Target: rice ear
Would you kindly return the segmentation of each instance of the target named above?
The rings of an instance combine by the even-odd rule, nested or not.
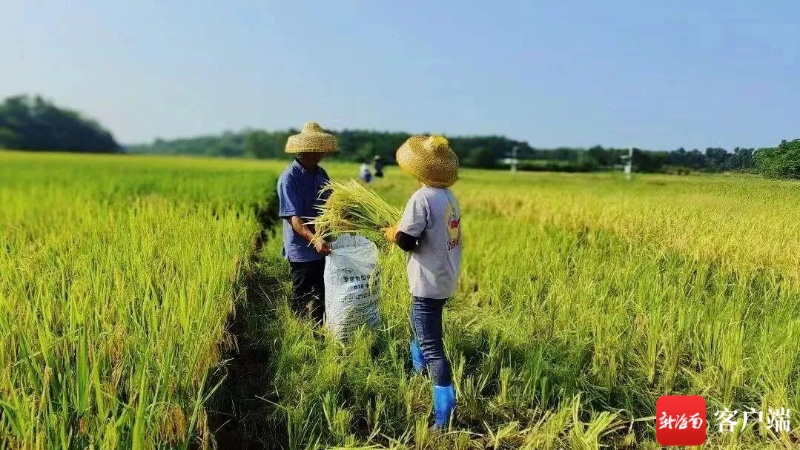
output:
[[[361,234],[369,238],[373,237],[380,244],[384,244],[377,236],[381,235],[381,229],[396,223],[400,220],[401,214],[400,210],[384,201],[378,194],[352,179],[349,183],[341,183],[329,182],[323,188],[323,192],[331,192],[325,204],[316,208],[321,214],[309,222],[315,226],[315,234],[313,242],[317,242],[322,239],[333,238],[341,234]]]

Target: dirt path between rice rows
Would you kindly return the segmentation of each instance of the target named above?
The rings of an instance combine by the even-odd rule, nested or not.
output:
[[[276,198],[270,197],[255,211],[261,228],[253,239],[250,258],[238,282],[244,291],[245,301],[237,301],[235,313],[229,319],[227,327],[235,339],[236,345],[222,357],[228,360],[216,381],[225,375],[225,380],[211,399],[208,407],[210,425],[219,449],[277,449],[287,447],[287,436],[284,427],[277,425],[274,419],[275,407],[270,401],[272,384],[269,371],[270,347],[263,339],[264,333],[263,327],[274,317],[275,311],[274,303],[284,296],[282,280],[266,267],[267,261],[263,248],[266,239],[281,238],[271,233],[276,222],[277,212]]]

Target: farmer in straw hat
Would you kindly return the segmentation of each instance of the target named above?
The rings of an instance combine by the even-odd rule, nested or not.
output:
[[[300,133],[289,137],[284,151],[295,155],[295,159],[282,173],[277,184],[279,204],[279,214],[283,221],[283,256],[290,262],[292,283],[291,308],[298,316],[311,316],[318,326],[322,324],[325,306],[324,293],[324,277],[325,257],[332,250],[327,242],[312,243],[314,233],[313,225],[305,223],[319,214],[315,207],[324,204],[327,195],[321,192],[323,187],[329,180],[329,176],[319,164],[327,154],[338,152],[337,137],[325,132],[317,123],[306,123]]]
[[[447,426],[456,403],[450,364],[445,355],[442,334],[442,319],[443,307],[447,300],[454,295],[460,271],[461,249],[461,216],[458,202],[449,188],[458,178],[458,159],[443,136],[412,136],[397,150],[396,159],[401,169],[415,177],[420,183],[420,188],[409,198],[399,225],[384,230],[387,239],[408,252],[407,271],[412,299],[411,320],[413,336],[410,347],[413,366],[417,372],[423,372],[427,369],[433,381],[433,400],[435,415],[434,428],[441,429]]]

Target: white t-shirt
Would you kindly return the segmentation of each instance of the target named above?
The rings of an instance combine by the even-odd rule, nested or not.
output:
[[[456,290],[460,270],[462,237],[460,224],[461,218],[459,205],[453,193],[448,188],[436,188],[425,186],[416,191],[409,199],[397,230],[419,239],[418,246],[409,253],[407,263],[410,292],[413,296],[436,299],[444,299],[452,297]]]

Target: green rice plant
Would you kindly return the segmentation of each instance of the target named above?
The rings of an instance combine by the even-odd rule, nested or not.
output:
[[[259,230],[255,212],[270,195],[271,181],[263,179],[262,169],[242,164],[235,179],[229,176],[237,164],[222,168],[212,161],[195,160],[4,153],[0,153],[0,284],[0,448],[165,448],[212,447],[213,438],[205,405],[216,387],[210,376],[220,364],[226,338],[225,322],[242,293],[236,281],[251,250],[251,237]]]
[[[458,291],[445,310],[445,346],[451,360],[459,402],[454,419],[455,430],[433,436],[427,429],[431,409],[429,380],[411,375],[407,345],[409,299],[402,258],[382,252],[381,323],[370,358],[350,359],[348,349],[337,350],[336,366],[345,374],[337,384],[320,385],[311,377],[280,384],[281,401],[291,405],[301,392],[313,392],[315,400],[336,392],[340,408],[349,408],[355,445],[388,448],[482,448],[494,445],[504,448],[656,448],[653,419],[655,400],[662,394],[701,394],[708,400],[710,414],[716,409],[785,405],[800,408],[800,384],[789,375],[797,371],[798,352],[790,346],[800,314],[795,256],[800,230],[788,217],[800,213],[800,193],[794,184],[743,177],[688,177],[643,176],[630,182],[613,175],[514,174],[465,170],[453,189],[464,213],[464,257]],[[786,439],[797,439],[797,434],[770,436],[747,429],[734,437],[709,431],[708,448],[748,447],[783,448]],[[413,180],[390,170],[373,188],[392,205],[401,206],[417,186]],[[378,374],[385,385],[383,420],[359,421],[372,415],[371,378]],[[275,354],[289,353],[298,342],[281,342],[284,328],[297,321],[287,314],[269,332],[276,341]],[[312,356],[294,365],[292,371],[333,364],[332,360]],[[323,355],[333,342],[314,339],[309,331],[301,341]],[[352,167],[327,165],[334,179],[343,180]],[[293,380],[291,372],[276,367],[275,380]],[[316,433],[320,447],[342,441]],[[769,222],[756,227],[763,217]]]
[[[714,410],[780,407],[800,410],[799,351],[793,344],[800,332],[800,225],[800,192],[796,184],[749,177],[703,176],[639,176],[628,182],[618,174],[575,175],[464,170],[453,189],[463,212],[464,250],[458,293],[445,305],[445,346],[452,365],[458,400],[452,431],[430,432],[431,380],[412,374],[408,354],[410,301],[402,252],[381,252],[381,323],[377,330],[361,329],[347,347],[293,316],[287,306],[288,265],[280,256],[280,238],[269,238],[259,255],[252,255],[251,239],[261,226],[255,219],[273,188],[268,179],[288,163],[73,156],[2,153],[0,159],[0,274],[0,307],[0,447],[184,448],[214,445],[205,403],[216,386],[210,377],[231,337],[224,330],[225,319],[242,295],[235,281],[243,269],[275,273],[285,285],[271,293],[268,316],[255,331],[269,349],[269,384],[263,387],[275,409],[267,420],[286,436],[285,448],[655,448],[654,404],[662,394],[702,394],[711,414],[707,448],[790,448],[798,432],[770,433],[760,423],[730,435],[716,432]],[[390,167],[369,189],[346,181],[354,166],[330,162],[324,167],[350,196],[320,223],[323,235],[364,231],[381,243],[380,227],[396,225],[400,209],[418,184]]]

